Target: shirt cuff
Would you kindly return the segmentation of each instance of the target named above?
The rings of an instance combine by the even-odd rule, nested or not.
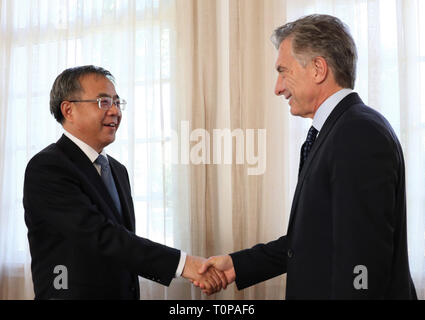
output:
[[[180,259],[176,272],[175,277],[180,277],[183,271],[186,261],[187,253],[182,251],[180,253]]]

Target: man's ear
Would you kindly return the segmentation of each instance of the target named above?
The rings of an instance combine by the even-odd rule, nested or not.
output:
[[[67,101],[63,101],[60,106],[61,110],[63,116],[66,121],[72,122],[73,118],[73,107],[71,102]]]
[[[328,76],[329,68],[327,62],[324,57],[318,56],[312,60],[314,76],[314,81],[318,84],[319,84],[326,80],[327,76]]]

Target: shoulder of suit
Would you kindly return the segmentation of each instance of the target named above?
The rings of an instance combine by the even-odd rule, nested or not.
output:
[[[337,123],[332,134],[334,146],[335,145],[345,144],[351,141],[354,145],[373,148],[375,145],[388,146],[394,147],[394,145],[398,144],[398,139],[391,125],[383,115],[377,111],[363,104],[358,104],[352,106],[341,118]]]
[[[70,166],[65,164],[67,160],[66,154],[60,149],[56,143],[53,143],[48,146],[33,156],[29,161],[26,167],[25,174],[26,175],[37,172],[43,172],[48,173],[53,170],[56,172],[58,168],[65,169]]]
[[[58,157],[59,157],[64,154],[62,150],[58,147],[56,143],[53,143],[46,147],[42,150],[37,153],[30,159],[29,164],[35,162],[41,161],[44,160],[48,160],[50,159],[54,161],[59,161]]]
[[[354,125],[364,125],[374,127],[378,129],[384,129],[386,130],[391,129],[391,126],[386,118],[378,111],[364,104],[356,104],[349,108],[342,118],[343,123],[350,123]]]

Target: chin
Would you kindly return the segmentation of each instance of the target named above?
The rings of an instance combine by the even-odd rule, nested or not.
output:
[[[297,113],[297,110],[292,107],[291,106],[290,111],[291,115],[295,116],[299,116],[300,115],[298,111]]]
[[[105,147],[109,145],[115,141],[115,136],[108,138],[103,141],[103,147]]]
[[[114,142],[115,140],[115,136],[111,137],[111,138],[107,140],[108,145]]]

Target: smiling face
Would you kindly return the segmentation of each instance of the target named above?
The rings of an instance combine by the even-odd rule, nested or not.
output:
[[[312,63],[308,62],[304,68],[295,58],[292,49],[292,38],[287,38],[281,43],[276,64],[276,69],[279,73],[275,89],[275,94],[279,96],[283,95],[287,99],[289,99],[290,111],[292,115],[313,118],[317,106],[315,102],[317,97],[315,77],[316,72]]]
[[[63,124],[64,128],[76,137],[85,142],[99,153],[108,145],[115,140],[115,135],[120,123],[122,115],[120,110],[113,104],[109,110],[100,109],[97,102],[78,102],[72,103],[68,101],[64,101],[61,106],[62,112],[64,115],[65,120]],[[118,98],[114,85],[110,80],[103,76],[95,74],[90,74],[84,76],[79,79],[82,90],[80,94],[72,98],[76,100],[95,100],[102,97],[110,97],[114,99]]]

